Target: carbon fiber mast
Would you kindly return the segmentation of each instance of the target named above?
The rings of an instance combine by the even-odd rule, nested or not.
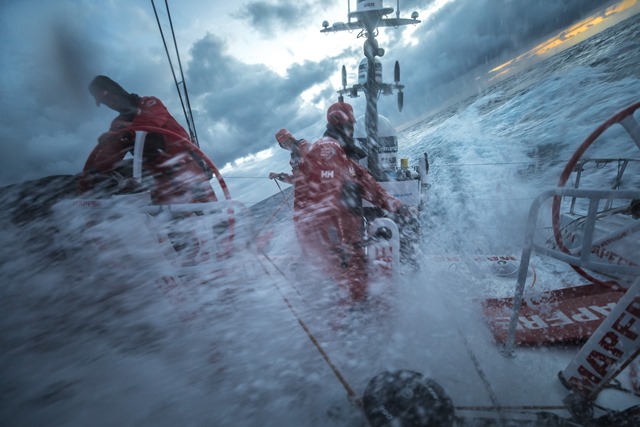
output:
[[[327,21],[323,22],[321,32],[325,33],[349,30],[360,30],[357,37],[366,37],[363,48],[365,59],[361,62],[359,71],[366,71],[366,77],[365,82],[356,84],[349,88],[346,84],[346,70],[343,65],[342,74],[342,89],[338,91],[340,101],[343,101],[343,95],[347,94],[351,97],[357,97],[359,92],[364,92],[367,103],[365,117],[367,140],[364,148],[368,156],[368,169],[377,181],[387,181],[388,179],[381,168],[378,156],[381,145],[378,130],[378,116],[377,101],[379,94],[387,95],[397,91],[397,98],[398,110],[402,112],[404,85],[400,84],[400,64],[396,61],[394,69],[394,84],[383,83],[381,77],[381,62],[376,58],[384,56],[385,50],[379,47],[376,38],[379,32],[379,27],[397,27],[405,25],[420,23],[417,11],[412,12],[411,19],[400,18],[399,1],[397,3],[396,17],[390,18],[388,17],[395,9],[382,6],[382,0],[358,0],[356,12],[351,12],[350,1],[348,3],[348,23],[337,22],[330,26]]]
[[[365,38],[363,47],[364,55],[358,66],[358,83],[348,87],[346,67],[342,66],[342,88],[337,91],[339,101],[343,103],[345,94],[352,98],[358,97],[361,92],[366,96],[366,108],[364,120],[358,120],[354,133],[354,140],[360,145],[367,157],[359,160],[385,190],[403,202],[411,211],[410,215],[397,216],[394,220],[395,224],[386,224],[389,220],[383,211],[364,201],[363,206],[364,220],[368,223],[366,239],[376,237],[380,232],[388,242],[400,239],[396,246],[400,249],[388,248],[393,253],[399,253],[399,263],[410,264],[415,269],[420,269],[421,260],[419,244],[421,233],[421,229],[418,212],[425,204],[427,184],[428,162],[426,153],[418,159],[417,167],[409,168],[408,159],[402,159],[398,165],[398,141],[396,131],[387,118],[378,115],[378,96],[397,93],[397,110],[402,111],[404,96],[403,90],[405,86],[400,83],[400,66],[397,60],[394,66],[394,83],[384,83],[382,77],[382,64],[379,58],[384,56],[385,50],[380,48],[376,39],[380,27],[396,27],[420,23],[417,12],[413,12],[410,19],[400,18],[399,1],[395,17],[389,17],[395,10],[389,7],[384,7],[381,0],[358,0],[356,11],[352,12],[348,1],[348,22],[337,22],[330,26],[327,21],[323,21],[321,33],[327,33],[348,30],[360,30],[357,36]],[[368,253],[383,252],[380,248],[372,248]],[[372,259],[372,264],[379,264],[381,259]]]

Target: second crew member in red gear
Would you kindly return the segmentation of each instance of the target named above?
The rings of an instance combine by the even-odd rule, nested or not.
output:
[[[290,152],[290,158],[291,174],[269,172],[269,179],[277,179],[289,184],[294,184],[300,163],[308,148],[309,144],[305,139],[296,139],[288,130],[283,128],[276,133],[275,137],[280,147]]]
[[[294,211],[299,208],[298,204],[301,197],[300,193],[303,187],[300,183],[303,179],[299,172],[300,165],[307,153],[310,145],[305,139],[296,139],[287,129],[280,129],[275,136],[281,148],[290,151],[290,158],[291,174],[281,173],[276,173],[270,172],[269,179],[277,179],[294,186]]]
[[[300,243],[304,248],[306,256],[313,257],[314,262],[322,262],[327,271],[342,289],[346,290],[352,301],[362,301],[366,299],[367,291],[367,270],[363,237],[363,220],[361,212],[361,202],[362,198],[387,211],[398,212],[403,209],[402,203],[384,190],[366,170],[352,159],[358,148],[354,145],[353,134],[355,119],[352,107],[345,103],[336,103],[329,107],[327,114],[327,128],[323,137],[311,145],[299,168],[300,177],[298,207],[294,214],[298,235],[303,237]]]
[[[217,200],[209,182],[211,175],[202,159],[189,149],[190,139],[183,127],[173,118],[160,100],[154,97],[142,97],[126,91],[117,83],[105,76],[96,76],[89,86],[89,90],[96,100],[97,105],[103,104],[120,113],[113,121],[108,132],[103,133],[98,139],[98,144],[89,155],[79,182],[79,190],[89,191],[100,178],[113,173],[128,152],[133,152],[135,140],[135,130],[144,130],[150,128],[166,129],[167,133],[149,131],[145,140],[143,152],[143,167],[153,177],[154,185],[151,191],[152,202],[156,204],[187,203],[208,202]]]

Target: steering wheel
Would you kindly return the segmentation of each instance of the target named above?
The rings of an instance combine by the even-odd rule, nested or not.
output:
[[[578,148],[567,163],[561,175],[557,186],[561,188],[564,187],[573,170],[589,146],[598,138],[603,134],[603,132],[616,123],[620,123],[625,129],[638,147],[640,150],[640,127],[632,114],[640,107],[640,102],[632,105],[624,109],[613,116],[603,123],[588,136]],[[562,198],[560,195],[553,198],[552,211],[552,220],[554,237],[559,250],[565,253],[569,253],[569,249],[564,244],[560,224],[560,209]],[[614,281],[602,281],[594,277],[581,268],[573,265],[571,267],[581,276],[595,284],[607,287],[611,287],[619,285]]]
[[[182,148],[195,154],[203,160],[206,165],[211,171],[215,177],[223,193],[225,200],[231,201],[232,197],[228,189],[227,185],[215,164],[195,145],[192,142],[169,130],[152,126],[133,126],[129,129],[136,131],[159,133],[172,136],[178,138],[174,143],[180,144]],[[224,248],[220,258],[227,258],[231,255],[233,248],[233,243],[235,236],[235,212],[233,206],[230,204],[227,209],[229,234],[223,241]]]

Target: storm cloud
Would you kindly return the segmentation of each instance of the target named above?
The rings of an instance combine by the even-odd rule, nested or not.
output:
[[[79,172],[98,135],[107,129],[116,113],[104,107],[97,108],[86,91],[86,84],[97,74],[107,74],[132,92],[160,97],[179,122],[185,123],[151,6],[123,1],[87,2],[27,0],[22,2],[2,2],[0,6],[0,36],[4,42],[0,60],[1,73],[0,130],[0,186],[55,174],[74,174]],[[301,1],[294,4],[283,0],[238,2],[226,12],[217,16],[227,24],[236,24],[238,33],[205,31],[198,35],[198,9],[207,9],[209,2],[191,2],[173,13],[182,24],[175,32],[191,43],[180,47],[191,102],[202,147],[221,166],[274,145],[273,134],[280,128],[321,130],[323,112],[318,105],[335,101],[335,89],[329,80],[343,64],[355,68],[362,39],[355,39],[338,54],[314,60],[305,60],[287,65],[285,73],[278,73],[264,64],[244,62],[228,46],[234,38],[253,36],[285,47],[299,31],[319,32],[321,20],[346,21],[346,6],[342,16],[326,16],[330,7],[344,2]],[[393,112],[395,118],[410,118],[424,113],[452,94],[452,88],[438,92],[438,87],[449,85],[461,76],[492,61],[506,59],[551,33],[556,32],[594,12],[603,2],[595,0],[453,0],[418,25],[412,35],[414,43],[407,43],[404,35],[408,28],[380,30],[387,34],[385,69],[391,70],[393,60],[401,60],[402,80],[407,86],[404,117]],[[432,1],[401,1],[402,15],[408,17],[413,9],[426,10]],[[302,94],[315,90],[312,101],[304,101]],[[395,110],[395,103],[381,106],[381,112]],[[328,34],[327,43],[336,42]],[[193,29],[184,23],[194,22]]]

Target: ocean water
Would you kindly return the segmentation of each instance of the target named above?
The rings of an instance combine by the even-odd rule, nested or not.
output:
[[[479,94],[405,129],[399,136],[400,155],[414,162],[426,151],[431,163],[427,204],[423,214],[425,266],[420,272],[400,278],[394,291],[374,286],[378,298],[361,314],[338,304],[330,283],[304,273],[313,260],[299,259],[288,207],[277,198],[237,218],[235,255],[190,269],[173,288],[162,279],[177,276],[145,230],[144,220],[122,212],[113,212],[108,223],[87,230],[84,220],[58,211],[25,213],[32,200],[16,186],[3,192],[0,262],[0,419],[5,426],[367,426],[361,411],[349,403],[347,390],[327,364],[328,358],[359,397],[370,379],[382,370],[413,369],[438,380],[457,405],[477,405],[508,404],[560,405],[563,391],[554,374],[567,363],[566,354],[547,350],[521,356],[524,366],[504,360],[493,344],[473,299],[491,290],[481,284],[461,283],[458,272],[428,264],[429,257],[444,255],[511,254],[520,251],[530,202],[544,189],[554,188],[567,159],[597,126],[623,108],[640,100],[640,14]],[[587,154],[600,158],[640,157],[640,150],[620,128],[613,128]],[[640,181],[637,165],[630,165],[623,188],[638,188]],[[596,187],[612,180],[610,172],[584,185]],[[480,368],[493,380],[481,385]]]
[[[402,132],[399,136],[399,155],[415,163],[420,155],[426,151],[431,162],[429,200],[425,216],[427,225],[426,251],[433,253],[483,249],[491,251],[508,249],[511,244],[520,245],[521,225],[531,202],[542,190],[555,187],[564,167],[574,152],[597,126],[622,109],[639,101],[640,86],[640,18],[636,16],[603,32],[500,83],[483,93],[452,106]],[[601,158],[640,157],[639,149],[620,126],[616,124],[588,149],[584,157]],[[630,166],[625,184],[630,189],[639,187],[640,177],[637,163]],[[475,246],[465,237],[471,230],[478,241]]]

